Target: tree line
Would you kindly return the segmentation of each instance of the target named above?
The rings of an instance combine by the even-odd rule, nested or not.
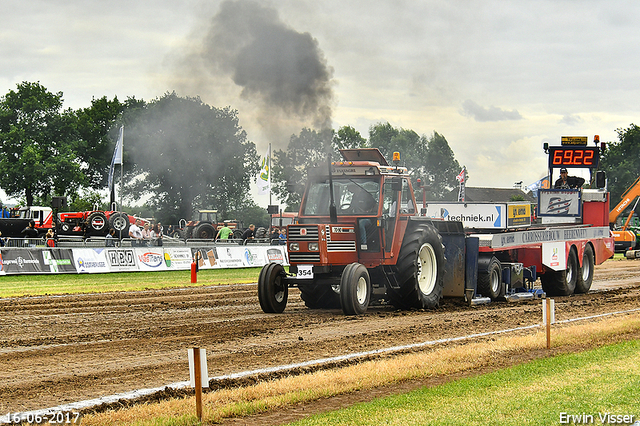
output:
[[[229,107],[220,108],[207,105],[198,98],[184,97],[169,93],[148,102],[131,96],[122,102],[117,97],[92,99],[89,108],[63,109],[63,92],[52,93],[38,82],[23,82],[0,98],[0,187],[11,197],[21,199],[25,205],[50,205],[52,196],[68,196],[71,210],[90,210],[92,203],[107,207],[99,191],[104,191],[119,128],[124,125],[124,192],[129,203],[143,200],[150,213],[164,223],[176,223],[181,218],[191,219],[198,208],[217,208],[221,218],[243,219],[247,222],[268,223],[266,212],[249,197],[250,185],[259,171],[257,148],[239,124],[238,112]],[[416,184],[425,187],[428,199],[442,199],[453,196],[457,187],[456,175],[462,170],[445,137],[436,132],[426,137],[408,129],[397,128],[387,122],[371,125],[367,139],[351,126],[325,130],[304,129],[290,137],[286,150],[275,150],[272,156],[272,191],[291,210],[296,210],[299,205],[308,167],[327,162],[329,153],[335,161],[340,159],[339,148],[377,147],[388,160],[394,151],[402,152],[401,165],[408,167]],[[609,143],[600,163],[608,174],[613,201],[638,177],[640,130],[633,124],[628,129],[618,129],[619,141]]]

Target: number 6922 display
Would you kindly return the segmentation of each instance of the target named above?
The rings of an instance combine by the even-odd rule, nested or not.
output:
[[[549,147],[549,168],[559,168],[563,167],[568,168],[597,168],[599,161],[599,147],[566,147]]]

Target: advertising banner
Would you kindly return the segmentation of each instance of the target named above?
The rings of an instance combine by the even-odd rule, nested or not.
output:
[[[192,262],[192,255],[191,248],[183,247],[178,248],[165,248],[164,251],[165,264],[167,269],[172,270],[189,270]]]
[[[217,262],[214,248],[210,247],[208,248],[191,248],[192,259],[197,259],[199,269],[204,269],[221,268]]]
[[[150,247],[148,248],[136,248],[135,251],[138,267],[140,271],[153,271],[166,270],[167,268],[165,261],[164,250],[160,247]]]
[[[138,271],[138,263],[136,253],[136,249],[132,248],[119,248],[117,249],[105,249],[108,267],[111,272],[126,271]]]
[[[106,250],[102,248],[80,248],[78,249],[72,249],[75,269],[79,273],[105,273],[110,271],[106,257]]]
[[[189,270],[193,259],[197,258],[199,268],[204,269],[261,267],[270,262],[288,264],[285,246],[250,245],[250,246],[231,245],[225,246],[192,248],[188,247],[108,248],[9,248],[0,250],[0,275],[12,274],[49,273],[96,273],[175,270]]]
[[[51,249],[42,251],[43,263],[43,270],[53,273],[72,273],[76,272],[74,257],[71,249]]]
[[[427,217],[436,218],[440,218],[451,221],[462,221],[464,228],[487,229],[506,229],[506,203],[502,204],[490,203],[429,203],[427,206]]]
[[[564,189],[552,189],[548,190],[541,190],[539,193],[538,216],[571,217],[576,217],[581,215],[581,192],[578,190]]]
[[[28,249],[12,248],[0,250],[2,257],[2,269],[7,274],[17,274],[40,273],[46,272],[43,269],[42,255],[40,249]]]

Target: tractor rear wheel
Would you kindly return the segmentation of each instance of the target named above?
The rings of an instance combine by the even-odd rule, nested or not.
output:
[[[125,239],[129,237],[129,231],[130,223],[128,215],[125,213],[117,212],[110,215],[109,221],[110,227],[116,231],[116,235],[118,236],[122,235]]]
[[[283,266],[277,263],[269,263],[263,267],[260,273],[258,281],[258,295],[261,308],[266,313],[282,313],[286,307],[288,296],[288,287],[283,279],[286,275]]]
[[[301,298],[309,309],[336,309],[341,307],[339,295],[328,285],[309,284],[311,285],[300,285],[299,288],[301,294]]]
[[[438,306],[444,288],[445,261],[444,248],[441,237],[437,230],[431,225],[426,225],[417,228],[406,234],[398,256],[398,261],[396,265],[399,289],[389,289],[389,296],[392,304],[401,309],[430,309]]]
[[[88,216],[86,224],[88,230],[91,235],[106,235],[108,228],[108,222],[106,216],[103,212],[93,212]]]
[[[548,271],[540,277],[543,289],[548,296],[568,296],[574,293],[579,273],[578,261],[576,251],[574,247],[571,247],[567,260],[567,269],[559,271],[550,270]]]
[[[575,289],[575,293],[581,294],[589,291],[593,280],[594,274],[594,268],[595,262],[593,249],[591,245],[587,244],[584,249],[583,256],[582,265],[577,276],[577,280]]]
[[[204,223],[197,226],[194,231],[193,238],[207,240],[215,238],[215,229],[210,223]]]
[[[345,267],[341,277],[340,290],[340,304],[345,315],[354,315],[363,314],[367,309],[371,298],[372,288],[369,274],[365,266],[359,263],[351,263]]]

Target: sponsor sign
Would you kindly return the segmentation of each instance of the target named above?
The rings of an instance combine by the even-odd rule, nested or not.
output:
[[[559,217],[577,217],[581,215],[581,191],[573,189],[550,189],[548,190],[540,190],[538,197],[538,216]]]
[[[492,248],[504,248],[518,246],[527,244],[568,241],[590,239],[608,238],[610,234],[608,227],[573,227],[569,228],[553,228],[541,230],[522,231],[518,231],[493,235],[491,245]]]
[[[42,255],[40,250],[18,249],[12,248],[14,249],[5,249],[1,250],[2,256],[3,270],[7,274],[43,273],[42,260]]]
[[[435,218],[439,218],[450,221],[458,221],[462,222],[465,228],[485,229],[506,229],[506,203],[429,203],[427,206],[427,217]]]
[[[506,208],[507,210],[507,227],[510,228],[531,226],[531,206],[528,202],[524,204],[508,204]]]
[[[51,250],[42,250],[43,262],[43,270],[49,269],[49,272],[56,273],[63,273],[76,272],[76,271],[72,249],[51,249]]]
[[[166,270],[167,268],[165,263],[164,250],[161,248],[136,248],[135,251],[137,263],[140,271],[149,271]]]
[[[128,248],[126,249],[106,249],[106,257],[108,265],[110,271],[134,271],[138,270],[138,264],[137,260],[136,249],[132,248]]]
[[[190,248],[183,247],[185,248],[164,248],[164,255],[165,265],[167,269],[174,270],[189,270],[192,262],[192,253]]]
[[[197,255],[198,267],[200,269],[205,269],[218,268],[217,262],[213,248],[192,248],[192,258],[196,258]]]
[[[273,248],[267,248],[266,252],[267,256],[267,262],[269,263],[273,262],[281,264],[286,264],[286,252],[283,247],[275,247]]]
[[[567,258],[566,253],[566,244],[563,242],[556,242],[552,243],[542,243],[542,263],[547,266],[556,271],[564,270],[567,268],[566,263]]]
[[[100,248],[96,249],[88,248],[83,248],[81,249],[72,249],[74,264],[77,272],[82,273],[105,273],[110,271],[108,265],[106,257],[105,249]]]
[[[245,246],[233,246],[227,247],[219,246],[215,248],[216,257],[217,261],[221,268],[236,268],[248,266],[243,258]]]

